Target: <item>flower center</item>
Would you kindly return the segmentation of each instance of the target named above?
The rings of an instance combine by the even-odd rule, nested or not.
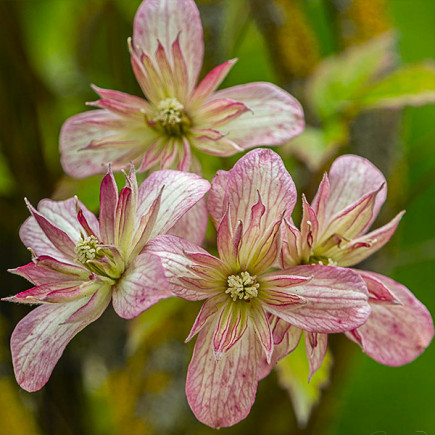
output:
[[[154,120],[158,124],[159,124],[168,135],[173,136],[180,136],[184,133],[184,128],[190,126],[190,121],[184,110],[184,106],[175,98],[167,98],[164,100],[160,101],[157,107],[158,113]]]
[[[337,262],[333,260],[333,259],[329,257],[316,255],[311,255],[307,263],[308,264],[314,264],[323,265],[336,266],[337,264]]]
[[[74,250],[77,256],[76,259],[85,266],[87,261],[101,258],[104,255],[99,241],[95,236],[91,235],[80,239],[77,243]]]
[[[235,301],[238,299],[249,300],[258,296],[258,290],[260,285],[256,280],[256,275],[252,276],[246,271],[236,275],[232,275],[227,278],[228,289],[224,292],[229,294],[231,298]]]

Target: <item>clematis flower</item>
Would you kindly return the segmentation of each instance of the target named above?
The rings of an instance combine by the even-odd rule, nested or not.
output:
[[[205,300],[187,340],[198,334],[192,359],[188,370],[186,386],[187,399],[198,420],[212,427],[231,426],[246,417],[254,401],[262,358],[271,359],[274,347],[273,333],[274,319],[279,318],[300,328],[317,333],[343,332],[362,325],[369,315],[366,286],[357,273],[347,269],[318,265],[306,265],[277,270],[273,267],[279,256],[281,248],[281,226],[283,219],[290,217],[296,198],[295,186],[278,155],[270,150],[256,149],[241,158],[229,172],[219,171],[213,180],[208,200],[208,207],[217,228],[217,246],[220,258],[215,257],[194,244],[172,235],[158,236],[148,244],[145,252],[160,255],[172,293],[189,300]]]
[[[133,40],[129,42],[133,71],[144,94],[145,99],[120,92],[93,87],[101,98],[90,105],[100,108],[71,117],[63,126],[60,137],[61,160],[65,172],[74,177],[80,178],[103,172],[106,164],[110,162],[115,170],[127,167],[130,161],[134,162],[140,172],[160,164],[161,168],[176,168],[185,171],[192,167],[192,147],[209,154],[220,156],[229,156],[241,151],[261,145],[274,146],[284,144],[304,129],[303,111],[299,103],[288,93],[269,83],[260,82],[237,86],[214,92],[237,60],[230,60],[216,67],[196,86],[203,59],[203,33],[198,10],[193,0],[144,0],[140,6],[134,19]]]
[[[113,307],[118,315],[128,319],[137,316],[159,300],[170,295],[161,262],[157,256],[142,252],[150,240],[157,235],[167,232],[187,210],[200,200],[209,188],[209,183],[196,175],[168,170],[155,172],[138,187],[133,166],[126,178],[126,185],[119,194],[111,169],[101,182],[99,220],[76,198],[58,202],[47,199],[40,202],[37,211],[27,202],[31,215],[20,228],[20,238],[33,254],[33,262],[9,271],[29,280],[35,287],[3,300],[28,304],[41,304],[17,324],[11,338],[11,349],[16,379],[22,388],[28,391],[36,391],[44,386],[69,341],[86,326],[100,317],[112,299]]]
[[[383,175],[374,165],[364,158],[352,155],[344,155],[335,160],[330,169],[329,176],[325,174],[311,207],[303,196],[303,214],[300,231],[288,220],[284,226],[283,234],[282,267],[290,267],[299,264],[319,264],[349,267],[362,261],[385,245],[394,233],[404,212],[400,212],[391,222],[371,232],[367,232],[378,213],[386,198],[386,181]],[[391,366],[399,366],[410,362],[420,355],[429,344],[433,335],[433,324],[430,314],[426,308],[405,286],[377,273],[355,269],[366,283],[369,293],[369,302],[371,306],[371,315],[365,324],[351,331],[346,331],[346,336],[361,346],[364,352],[378,362]],[[321,366],[327,347],[327,335],[306,333],[305,341],[310,368],[310,376]],[[280,343],[273,358],[274,363],[293,350],[297,343],[302,331],[290,327],[285,336],[279,335]]]

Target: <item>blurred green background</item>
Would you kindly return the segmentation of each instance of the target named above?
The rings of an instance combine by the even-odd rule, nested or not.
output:
[[[433,66],[427,62],[435,57],[435,1],[423,0],[199,0],[206,46],[203,74],[222,61],[235,56],[240,59],[223,86],[261,80],[274,82],[290,91],[303,103],[309,128],[303,136],[278,149],[300,192],[306,192],[310,201],[322,174],[337,154],[352,152],[369,158],[385,173],[389,183],[388,200],[374,226],[383,225],[404,207],[407,212],[390,244],[362,266],[390,276],[408,287],[435,314],[435,108],[426,103],[433,101],[435,86]],[[89,84],[141,95],[131,70],[126,41],[132,32],[132,22],[139,0],[0,0],[0,200],[1,298],[30,287],[23,279],[7,274],[6,270],[29,262],[31,257],[18,238],[18,228],[28,215],[23,199],[26,195],[33,204],[46,197],[62,199],[75,195],[97,213],[100,176],[78,181],[64,176],[59,162],[58,133],[65,118],[85,110],[84,102],[96,99]],[[184,390],[185,375],[193,344],[183,344],[200,305],[173,299],[163,301],[132,322],[123,321],[109,308],[100,320],[87,328],[70,343],[43,390],[30,394],[20,389],[14,379],[8,343],[13,328],[29,308],[5,303],[0,304],[0,433],[5,435],[56,434],[208,434],[214,432],[195,420],[186,402]],[[321,398],[305,428],[298,428],[290,398],[274,373],[260,383],[256,401],[248,418],[233,428],[219,430],[225,434],[273,434],[407,435],[434,433],[435,351],[434,345],[412,364],[398,368],[383,367],[363,354],[358,347],[340,335],[331,338],[332,362],[330,385],[323,388]],[[218,168],[228,169],[240,156],[224,160],[201,154],[204,176],[210,180]],[[213,234],[210,230],[205,244],[213,250]]]

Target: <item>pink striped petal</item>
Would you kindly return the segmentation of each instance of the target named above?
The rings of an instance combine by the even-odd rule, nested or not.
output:
[[[241,340],[222,356],[222,360],[216,361],[212,345],[214,328],[209,327],[201,330],[197,339],[192,359],[188,369],[186,384],[186,393],[189,404],[197,419],[203,423],[214,428],[231,426],[242,420],[247,416],[254,401],[257,387],[257,370],[261,356],[261,347],[258,339],[253,329],[249,327]]]
[[[180,218],[177,222],[168,232],[168,234],[178,236],[198,245],[201,245],[204,239],[208,222],[208,216],[206,202],[205,198],[203,198]]]
[[[284,219],[284,223],[281,225],[282,231],[282,249],[281,253],[280,262],[282,268],[286,268],[295,266],[300,264],[302,255],[302,245],[301,234],[299,230],[290,222],[286,219]]]
[[[162,299],[172,296],[168,289],[168,285],[160,259],[154,255],[145,253],[136,257],[113,288],[113,292],[112,301],[114,309],[119,316],[128,319],[134,318]]]
[[[228,138],[237,143],[241,148],[246,149],[262,146],[271,146],[282,145],[302,132],[304,125],[303,111],[298,101],[289,94],[276,86],[269,83],[258,82],[233,87],[216,92],[209,98],[212,100],[229,98],[244,104],[251,110],[226,124],[225,129],[228,133]]]
[[[202,306],[200,311],[196,319],[188,336],[185,341],[186,342],[190,341],[195,335],[199,333],[209,320],[212,320],[214,316],[224,304],[228,299],[227,295],[223,293],[214,296],[206,300]]]
[[[332,266],[308,265],[306,266],[298,266],[280,271],[275,273],[282,275],[291,275],[311,278],[310,280],[287,289],[280,289],[281,293],[287,293],[303,299],[304,304],[273,304],[265,303],[264,308],[269,312],[279,317],[297,327],[311,332],[330,333],[342,332],[354,329],[353,325],[362,325],[367,319],[370,313],[367,289],[364,282],[358,274],[352,270]]]
[[[266,358],[263,358],[259,368],[258,377],[259,380],[267,376],[277,363],[283,358],[295,350],[300,340],[303,331],[300,329],[293,326],[278,318],[277,326],[281,331],[275,333],[276,327],[273,332],[274,338],[278,336],[280,340],[278,343],[275,341],[273,352],[270,362],[267,362]],[[283,330],[286,333],[282,334]]]
[[[215,129],[238,117],[249,110],[245,104],[229,99],[222,99],[220,100],[213,100],[208,102],[201,106],[195,118],[195,125],[199,128],[203,127],[204,128],[211,128]]]
[[[61,262],[51,257],[45,256],[39,256],[33,260],[33,262],[15,269],[8,269],[9,272],[22,276],[34,284],[38,285],[61,281],[77,279],[81,281],[88,278],[90,274],[88,270],[80,266],[67,263]]]
[[[334,256],[334,260],[341,266],[352,266],[362,261],[383,247],[390,239],[393,235],[405,211],[402,211],[392,220],[389,223],[378,229],[359,237],[355,238],[348,243],[342,245],[339,250]]]
[[[376,303],[371,304],[372,312],[367,322],[356,330],[346,333],[349,338],[359,344],[365,353],[375,360],[383,364],[391,366],[399,366],[409,363],[419,356],[431,342],[433,335],[433,322],[430,314],[424,305],[403,285],[387,277],[371,272],[360,271],[361,275],[365,280],[370,290],[376,281],[381,282],[396,299],[400,301],[400,304]]]
[[[215,354],[216,360],[220,360],[224,353],[228,352],[243,336],[247,329],[248,325],[248,309],[247,304],[237,304],[228,298],[217,317],[217,321],[215,331],[213,338],[213,349]]]
[[[308,380],[310,380],[314,373],[320,368],[322,364],[327,351],[327,342],[328,344],[327,334],[322,334],[310,332],[305,332],[305,342],[306,352],[309,364],[310,371]]]
[[[380,171],[370,162],[364,158],[353,155],[345,155],[336,159],[332,165],[329,172],[329,192],[325,206],[324,217],[324,222],[322,222],[322,228],[337,214],[358,201],[365,195],[382,188],[376,198],[373,210],[373,215],[367,225],[368,228],[377,215],[386,198],[386,182],[384,177]],[[313,203],[317,203],[318,199],[314,199]]]
[[[78,310],[88,303],[89,297],[74,302],[62,304],[45,304],[35,309],[17,324],[11,338],[11,349],[15,375],[17,381],[22,388],[30,392],[36,391],[43,387],[48,380],[56,364],[70,340],[79,332],[90,323],[96,320],[104,312],[105,306],[101,305],[100,310],[92,313],[89,317],[78,323],[64,323],[67,319]]]
[[[317,218],[316,214],[306,200],[305,195],[302,195],[303,215],[302,215],[300,236],[301,238],[301,246],[302,248],[300,254],[302,258],[306,261],[308,260],[311,253],[312,248],[316,245],[318,235],[318,231],[319,227]],[[287,231],[292,232],[290,228],[287,228]]]
[[[63,168],[67,174],[76,178],[84,178],[92,175],[106,172],[108,163],[112,163],[112,169],[117,170],[129,167],[131,160],[139,164],[139,157],[143,156],[143,151],[155,141],[156,133],[149,128],[145,122],[133,121],[103,110],[93,110],[69,118],[63,125],[60,135],[60,143],[61,161]],[[84,149],[93,142],[104,140],[112,136],[118,138],[109,146],[105,146],[100,149]],[[123,140],[127,144],[122,144]]]
[[[210,71],[202,80],[198,85],[194,91],[191,98],[191,102],[195,105],[204,101],[207,97],[213,93],[222,82],[237,61],[237,59],[231,59],[219,65]]]
[[[100,191],[100,210],[99,217],[101,237],[104,242],[108,244],[113,244],[115,235],[115,211],[117,207],[118,197],[118,190],[111,168],[101,182]]]
[[[192,0],[146,0],[141,3],[135,17],[133,35],[134,46],[139,46],[141,50],[150,55],[154,54],[160,41],[166,52],[171,53],[171,47],[175,40],[179,37],[180,50],[185,60],[188,76],[189,89],[193,89],[198,77],[201,68],[203,56],[203,51],[202,28],[198,10],[195,4]]]
[[[163,234],[170,230],[182,216],[196,204],[205,194],[209,189],[210,183],[195,174],[169,170],[153,172],[140,186],[138,192],[138,208],[136,214],[139,219],[143,215],[148,211],[157,195],[164,185],[157,218],[150,234],[150,238]]]
[[[68,234],[61,229],[45,217],[35,209],[27,201],[27,206],[35,219],[37,223],[48,239],[61,254],[66,258],[70,259],[74,259],[76,255],[75,252],[75,243],[71,239]]]
[[[213,155],[225,157],[231,156],[243,150],[233,141],[229,139],[222,134],[213,130],[197,130],[193,133],[196,134],[190,138],[190,142],[192,146],[201,151],[208,154]],[[212,135],[220,136],[220,138],[213,138]]]
[[[219,171],[213,180],[208,199],[208,209],[216,225],[219,225],[226,210],[223,209],[222,204],[229,204],[231,217],[231,225],[234,229],[240,219],[245,226],[249,225],[251,218],[251,208],[258,202],[259,194],[265,207],[263,221],[264,228],[268,228],[282,218],[284,213],[286,217],[290,217],[296,202],[296,189],[292,179],[278,154],[266,149],[257,149],[248,153],[237,162],[231,170],[227,172]]]
[[[209,278],[206,280],[198,281],[200,277],[193,267],[197,264],[187,253],[197,253],[209,255],[205,250],[183,239],[173,236],[166,235],[156,237],[147,244],[145,251],[159,256],[162,262],[169,284],[170,290],[176,295],[188,300],[200,300],[208,298],[225,290],[227,285],[225,272],[217,270],[216,272],[221,275],[221,279],[215,279],[215,282]],[[207,283],[208,287],[201,286],[201,282]]]
[[[256,301],[257,300],[252,300],[249,305],[248,310],[249,318],[252,325],[260,342],[266,358],[267,362],[270,362],[272,355],[274,346],[274,342],[272,332],[267,315],[264,310],[261,304]]]

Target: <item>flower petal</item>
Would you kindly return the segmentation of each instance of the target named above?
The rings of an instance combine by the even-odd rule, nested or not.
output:
[[[168,231],[168,234],[184,238],[185,239],[200,246],[204,239],[208,222],[208,215],[205,197],[199,201],[179,219],[175,225]]]
[[[120,317],[130,319],[137,316],[162,299],[171,296],[160,259],[154,255],[145,253],[136,257],[113,288],[112,302],[115,311]]]
[[[213,279],[209,277],[205,280],[200,280],[201,275],[195,271],[195,266],[198,265],[198,261],[193,260],[189,253],[196,253],[212,257],[207,252],[198,246],[178,237],[167,235],[153,238],[146,246],[145,251],[159,256],[162,262],[169,285],[170,290],[176,295],[188,300],[200,300],[205,299],[225,290],[226,286],[226,274],[219,269],[210,267],[210,270],[215,270],[217,275],[222,277]],[[215,261],[223,270],[224,266],[216,257]]]
[[[265,208],[265,212],[263,216],[265,229],[281,219],[285,211],[285,216],[290,217],[296,202],[296,189],[292,179],[278,154],[266,149],[257,149],[248,153],[237,162],[229,172],[219,171],[213,180],[208,199],[208,208],[216,226],[218,227],[226,211],[221,204],[230,204],[231,225],[234,229],[240,219],[247,228],[251,219],[251,209],[258,201],[260,196]]]
[[[164,186],[160,203],[159,211],[152,230],[150,233],[150,238],[160,234],[164,234],[175,225],[178,220],[202,198],[209,189],[210,183],[195,174],[169,170],[153,172],[140,186],[138,192],[138,199],[137,220],[148,211],[157,195]]]
[[[191,132],[195,134],[189,138],[192,146],[203,152],[211,155],[222,156],[222,157],[231,156],[243,150],[233,141],[227,138],[222,134],[214,130],[196,130]]]
[[[349,338],[361,345],[365,353],[375,360],[383,364],[391,366],[398,366],[409,363],[419,356],[431,342],[433,335],[433,324],[430,314],[424,305],[403,285],[387,277],[371,272],[360,271],[361,276],[366,280],[369,291],[374,282],[379,281],[399,300],[401,304],[379,303],[371,303],[372,312],[367,322],[356,330],[346,333]]]
[[[393,219],[387,224],[369,233],[354,239],[340,247],[340,249],[334,256],[334,260],[341,266],[351,266],[362,261],[381,248],[388,242],[393,235],[405,211],[402,211]]]
[[[68,234],[32,207],[30,203],[27,202],[27,205],[33,217],[36,221],[38,225],[48,239],[58,251],[61,255],[70,260],[75,258],[75,245],[74,241],[70,238]],[[23,234],[27,239],[27,234],[24,230]],[[26,242],[23,240],[24,244]]]
[[[331,166],[329,173],[329,193],[325,204],[324,219],[321,224],[323,229],[331,219],[335,215],[361,199],[365,195],[371,192],[376,191],[383,186],[376,197],[372,218],[367,225],[368,228],[377,215],[386,198],[386,181],[382,173],[370,162],[366,159],[355,155],[344,155],[336,159]],[[313,203],[318,203],[320,192],[318,192]]]
[[[248,308],[246,303],[237,304],[228,298],[226,302],[221,309],[220,314],[216,316],[217,320],[215,331],[213,338],[213,349],[215,354],[216,360],[220,360],[223,354],[230,350],[243,336],[248,326]]]
[[[141,3],[135,17],[133,35],[134,47],[139,46],[142,51],[149,55],[154,55],[160,41],[167,54],[171,52],[172,45],[179,36],[180,50],[185,60],[188,74],[189,89],[193,89],[196,82],[202,65],[203,53],[203,42],[202,28],[198,10],[195,4],[192,0],[146,0]]]
[[[204,77],[198,85],[194,91],[192,95],[191,100],[193,104],[200,103],[210,95],[222,82],[233,66],[237,61],[237,59],[231,59],[217,66]]]
[[[13,269],[8,269],[9,272],[22,276],[34,284],[38,285],[67,280],[79,280],[81,281],[88,278],[90,274],[88,270],[80,266],[61,262],[48,256],[40,256],[33,259],[33,261],[23,266]]]
[[[240,341],[235,345],[216,362],[212,344],[214,329],[211,325],[201,330],[197,339],[192,359],[188,369],[186,384],[186,393],[189,404],[197,419],[203,423],[215,428],[231,426],[242,420],[247,416],[254,401],[257,387],[257,369],[261,356],[261,347],[258,339],[253,329],[249,327]]]
[[[61,129],[60,140],[61,163],[66,173],[74,178],[84,178],[92,175],[106,172],[108,163],[112,163],[113,171],[129,167],[131,161],[138,164],[145,151],[156,139],[156,133],[143,122],[134,121],[111,113],[105,110],[93,110],[73,116],[66,121]],[[98,149],[83,149],[98,141],[109,141],[108,146],[103,146]],[[115,139],[113,141],[109,140],[112,135]]]
[[[267,311],[300,328],[311,332],[330,333],[342,332],[354,329],[353,325],[362,325],[367,319],[370,313],[367,289],[364,282],[358,274],[352,270],[332,266],[309,265],[305,266],[299,266],[275,272],[280,275],[291,275],[303,277],[308,277],[312,279],[297,285],[280,289],[281,294],[286,292],[297,297],[302,298],[304,303],[288,304],[270,304],[265,300],[264,307]],[[261,286],[258,293],[261,295]]]
[[[101,306],[99,311],[95,311],[87,319],[77,323],[64,323],[72,314],[88,303],[90,297],[73,302],[62,304],[46,304],[36,308],[17,324],[11,338],[11,349],[16,379],[22,388],[30,392],[36,391],[43,387],[48,380],[56,364],[69,341],[79,332],[90,323],[96,320],[106,308]]]
[[[322,334],[309,332],[305,332],[305,342],[306,352],[310,368],[308,382],[313,375],[321,366],[327,351],[327,342],[328,344],[327,334]]]
[[[302,132],[304,125],[304,120],[302,107],[296,99],[283,90],[269,83],[258,82],[233,87],[216,92],[209,98],[211,100],[228,98],[245,104],[250,111],[224,125],[229,138],[237,143],[241,148],[246,149],[262,146],[269,146],[282,145]]]

